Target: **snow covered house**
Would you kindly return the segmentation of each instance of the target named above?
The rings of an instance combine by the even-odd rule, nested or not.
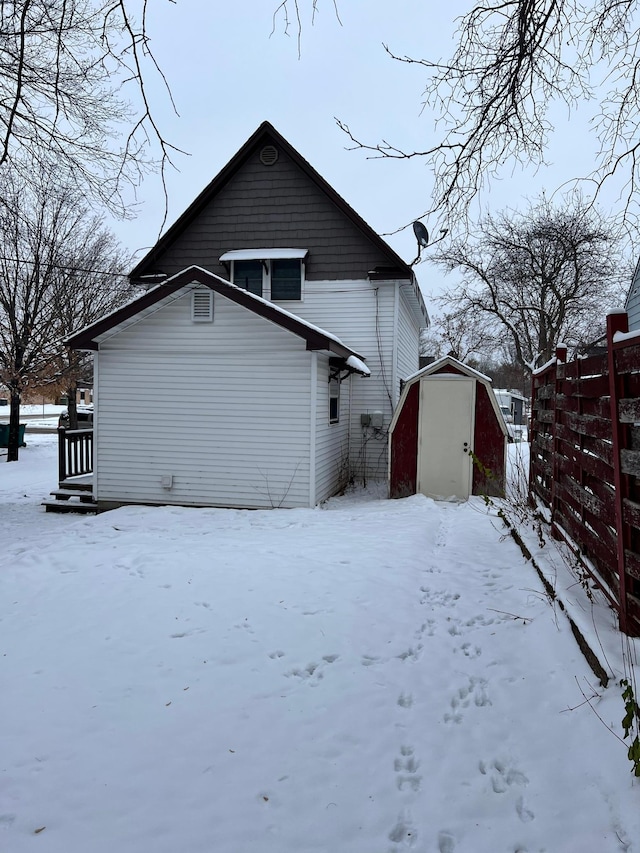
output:
[[[131,280],[151,286],[141,297],[68,339],[70,347],[95,351],[94,397],[95,411],[93,498],[102,507],[131,503],[240,507],[313,506],[340,490],[350,478],[386,479],[387,469],[387,433],[403,379],[417,371],[420,328],[428,324],[428,315],[413,271],[270,124],[265,121],[132,272]]]

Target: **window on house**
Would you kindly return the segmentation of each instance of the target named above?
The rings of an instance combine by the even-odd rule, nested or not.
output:
[[[277,301],[301,301],[303,297],[304,265],[308,250],[296,248],[254,248],[231,250],[222,254],[219,260],[224,264],[229,264],[231,281],[236,285],[268,300]]]
[[[329,381],[329,423],[339,423],[340,401],[340,383],[339,378],[330,376]]]
[[[271,298],[273,301],[296,300],[301,300],[301,284],[302,280],[301,271],[301,263],[299,259],[275,259],[271,261]]]
[[[263,278],[264,268],[261,260],[238,260],[234,262],[233,271],[233,283],[237,286],[247,290],[252,293],[261,297],[263,294]]]

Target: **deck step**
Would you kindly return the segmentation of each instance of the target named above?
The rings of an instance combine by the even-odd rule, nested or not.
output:
[[[90,474],[75,478],[70,478],[59,483],[59,489],[63,490],[80,491],[87,491],[92,492],[93,486],[93,476]]]
[[[88,490],[80,489],[60,488],[49,493],[58,500],[66,501],[72,498],[77,498],[82,502],[86,502],[93,503],[92,491]]]
[[[73,499],[69,500],[59,499],[54,500],[46,500],[41,503],[47,512],[55,512],[94,513],[99,511],[98,505],[91,500],[79,500]]]

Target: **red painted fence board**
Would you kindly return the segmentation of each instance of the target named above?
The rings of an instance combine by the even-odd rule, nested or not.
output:
[[[636,336],[614,341],[615,332],[627,332],[627,314],[611,314],[607,320],[607,355],[566,362],[566,350],[559,348],[556,359],[532,377],[530,500],[549,509],[553,534],[567,539],[586,559],[589,572],[618,610],[620,629],[633,636],[640,636],[640,428],[640,339]]]

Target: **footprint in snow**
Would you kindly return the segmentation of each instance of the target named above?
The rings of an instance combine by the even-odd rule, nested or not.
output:
[[[439,853],[452,853],[455,849],[455,840],[453,835],[447,831],[441,831],[438,835],[438,849]]]
[[[414,847],[417,841],[418,834],[412,823],[411,815],[407,812],[403,812],[398,818],[397,822],[389,833],[388,838],[396,844],[401,844],[407,847]]]
[[[407,694],[401,693],[397,700],[397,704],[401,707],[406,709],[412,707],[413,703],[413,697],[411,694]]]
[[[489,775],[493,792],[500,794],[506,793],[513,785],[520,786],[525,786],[529,781],[525,774],[497,759],[487,765],[484,761],[479,762],[479,770],[484,775]],[[515,804],[515,810],[520,820],[524,823],[528,823],[535,819],[535,814],[525,806],[523,795],[518,795]]]
[[[422,644],[417,644],[416,648],[410,648],[396,656],[400,660],[404,662],[409,661],[417,661],[423,648]]]
[[[476,646],[472,646],[471,643],[466,642],[461,645],[460,650],[467,657],[474,659],[480,656],[482,652],[480,647]]]
[[[339,655],[330,654],[322,657],[322,663],[311,662],[303,668],[296,667],[285,673],[285,677],[291,678],[292,677],[305,681],[309,681],[310,686],[316,686],[319,680],[323,679],[324,675],[323,671],[326,665],[334,663],[339,657]],[[274,656],[282,656],[283,652],[280,655],[276,652]]]
[[[452,710],[444,715],[444,722],[458,724],[462,722],[463,716],[462,711],[470,706],[472,702],[477,707],[484,707],[492,704],[486,692],[486,680],[482,678],[469,677],[468,684],[458,689],[449,702]]]
[[[400,750],[400,756],[394,760],[394,769],[397,775],[396,783],[399,790],[403,790],[407,787],[414,791],[420,791],[421,777],[417,772],[419,768],[419,761],[415,758],[413,748],[408,746],[402,746]]]
[[[526,785],[529,781],[525,774],[514,768],[510,767],[504,762],[496,758],[488,767],[482,760],[479,764],[479,770],[484,775],[490,774],[491,785],[495,793],[503,793],[514,784],[519,785]]]

